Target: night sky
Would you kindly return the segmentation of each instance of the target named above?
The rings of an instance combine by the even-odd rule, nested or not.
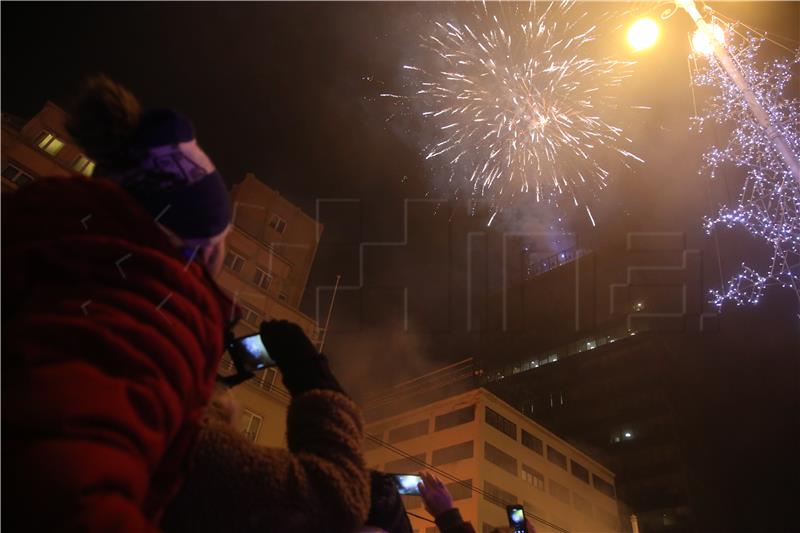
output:
[[[417,3],[299,4],[259,3],[22,4],[5,2],[2,15],[2,111],[29,118],[49,99],[69,108],[71,96],[82,77],[102,71],[130,88],[147,107],[174,106],[194,119],[200,142],[229,181],[236,182],[250,171],[313,216],[317,198],[351,199],[359,202],[321,213],[326,227],[303,307],[313,315],[317,286],[330,285],[338,272],[347,287],[358,281],[358,245],[362,242],[393,242],[403,238],[403,199],[423,199],[430,188],[419,139],[390,119],[392,108],[379,92],[400,90],[400,67],[418,52],[418,35],[430,30],[431,21],[458,15],[468,4]],[[585,217],[571,213],[565,225],[586,248],[598,248],[619,242],[627,231],[685,231],[689,245],[712,252],[711,241],[701,232],[701,218],[736,192],[735,181],[710,183],[696,172],[707,139],[688,132],[692,103],[686,60],[691,21],[681,12],[663,25],[662,41],[651,51],[639,55],[635,73],[622,89],[627,100],[653,109],[621,118],[646,164],[614,169],[613,185],[593,207],[599,226],[592,229]],[[452,260],[440,244],[448,230],[449,215],[459,210],[432,204],[415,204],[409,219],[409,245],[402,250],[385,248],[364,268],[376,286],[412,286],[407,319],[398,311],[397,292],[344,291],[340,293],[328,347],[337,368],[361,366],[368,375],[378,368],[396,380],[423,369],[467,356],[472,338],[443,317],[451,297],[436,294],[436,289],[449,281],[430,274]],[[714,8],[798,44],[799,3],[761,3],[720,3]],[[742,257],[759,251],[739,235],[720,236],[721,261],[729,276]],[[622,31],[603,45],[623,59],[631,59]],[[457,222],[461,233],[485,227],[485,215]],[[720,283],[716,263],[707,269],[708,283]],[[652,12],[655,4],[633,3],[626,8]],[[534,206],[525,210],[536,225],[542,219]],[[498,231],[515,227],[513,221],[498,221]],[[326,309],[329,293],[322,292],[321,309]],[[605,8],[593,2],[586,9]]]

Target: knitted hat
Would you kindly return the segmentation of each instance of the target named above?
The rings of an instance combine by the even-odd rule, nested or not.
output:
[[[156,110],[143,113],[131,143],[132,160],[137,162],[134,167],[110,176],[132,194],[158,222],[183,239],[200,239],[212,237],[221,233],[229,225],[231,216],[229,193],[222,177],[210,159],[197,144],[192,123],[184,116],[172,110]]]
[[[221,234],[230,223],[231,211],[229,193],[222,177],[197,143],[191,121],[183,115],[168,109],[142,112],[138,101],[128,90],[103,75],[87,79],[75,112],[67,124],[68,130],[90,156],[98,162],[98,173],[117,182],[139,201],[157,222],[182,239],[206,239]]]

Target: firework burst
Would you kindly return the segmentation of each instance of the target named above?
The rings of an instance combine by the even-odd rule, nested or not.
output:
[[[425,149],[424,158],[447,167],[455,194],[490,200],[493,216],[521,195],[559,207],[565,200],[576,206],[583,206],[594,225],[587,201],[606,186],[610,174],[604,165],[614,155],[642,161],[622,146],[630,142],[620,128],[607,121],[606,114],[617,107],[613,92],[631,72],[632,62],[592,58],[589,53],[590,44],[597,39],[597,28],[586,13],[577,13],[572,3],[548,4],[544,9],[535,3],[521,4],[475,4],[470,23],[436,22],[432,33],[422,37],[422,45],[428,54],[424,65],[405,65],[412,95],[381,95],[410,101],[435,133],[433,142]]]

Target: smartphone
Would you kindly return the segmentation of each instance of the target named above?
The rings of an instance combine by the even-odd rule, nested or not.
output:
[[[398,474],[391,474],[397,487],[399,494],[404,495],[420,495],[418,485],[422,482],[422,478],[418,475]]]
[[[522,505],[508,505],[506,507],[509,523],[515,533],[528,533],[525,518],[524,509]]]
[[[234,339],[228,346],[229,351],[237,367],[241,366],[242,369],[249,372],[255,372],[262,369],[276,365],[275,361],[271,358],[267,350],[262,341],[260,334],[255,334]]]

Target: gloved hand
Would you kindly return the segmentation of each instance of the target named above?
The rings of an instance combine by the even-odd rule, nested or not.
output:
[[[269,354],[275,361],[282,374],[284,384],[292,396],[314,389],[323,389],[343,392],[342,388],[330,370],[327,359],[323,354],[319,354],[310,340],[298,325],[282,320],[275,320],[267,322],[262,322],[260,329],[261,339]]]

